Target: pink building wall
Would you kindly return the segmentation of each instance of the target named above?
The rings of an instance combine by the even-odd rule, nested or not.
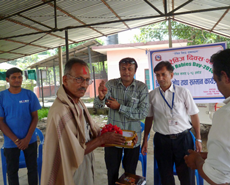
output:
[[[94,98],[94,83],[92,83],[88,88],[85,94],[85,96],[92,98]],[[104,80],[106,83],[107,81],[107,79],[96,79],[96,96],[98,96],[98,88],[101,81]]]
[[[119,61],[123,58],[127,57],[131,57],[135,59],[136,60],[138,64],[138,68],[136,74],[136,79],[141,81],[145,83],[145,69],[149,69],[148,54],[147,50],[157,50],[169,48],[168,43],[168,41],[153,41],[155,42],[139,43],[121,44],[102,46],[96,46],[92,47],[93,50],[99,52],[106,54],[107,54],[108,74],[108,80],[121,77],[120,76],[119,69]],[[173,48],[179,47],[183,47],[187,45],[187,40],[174,40],[173,43]]]
[[[43,86],[43,96],[46,97],[55,96],[55,89],[54,85],[50,85],[52,86]],[[86,97],[94,98],[94,83],[90,84],[92,85],[89,85],[85,94]],[[96,79],[96,96],[98,96],[98,88],[101,81],[104,80],[106,83],[107,81],[107,79]],[[38,98],[41,98],[42,96],[42,94],[39,94],[39,89],[36,85],[36,87],[34,87],[34,92]],[[57,91],[59,87],[60,86],[56,87],[56,91]],[[42,89],[41,86],[40,89]]]
[[[148,57],[144,50],[130,49],[131,50],[126,49],[128,50],[121,50],[109,51],[107,52],[108,68],[108,79],[118,78],[120,77],[119,68],[119,61],[123,58],[127,57],[131,57],[135,59],[137,61],[138,65],[138,67],[136,73],[136,79],[144,82],[145,80],[145,78],[144,69],[148,69]]]
[[[145,83],[145,69],[149,69],[148,55],[147,52],[149,50],[156,50],[169,48],[168,45],[168,41],[153,41],[155,42],[140,43],[120,44],[112,45],[100,46],[96,46],[92,47],[92,50],[103,53],[103,54],[107,54],[108,73],[108,80],[115,78],[119,78],[120,77],[119,68],[119,61],[123,58],[127,57],[131,57],[135,59],[136,60],[138,64],[138,68],[136,74],[136,79],[141,81]],[[173,48],[179,47],[183,47],[187,45],[187,40],[174,40],[173,43]],[[94,98],[94,84],[91,84],[88,88],[85,94],[85,96],[92,98]],[[44,97],[50,96],[50,90],[49,86],[44,86]],[[96,79],[96,96],[98,96],[98,87],[100,83],[102,80],[106,81],[106,79]],[[38,87],[35,87],[34,91],[37,96],[40,97],[39,94]],[[53,97],[54,93],[54,86],[51,86],[51,94]]]
[[[43,86],[43,96],[46,97],[54,96],[55,95],[55,86],[53,85],[49,86]],[[34,92],[38,98],[41,98],[42,96],[42,94],[39,94],[39,89],[37,85],[35,88],[34,86]],[[60,87],[58,86],[57,88],[56,86],[56,90]],[[42,90],[42,87],[39,88]]]

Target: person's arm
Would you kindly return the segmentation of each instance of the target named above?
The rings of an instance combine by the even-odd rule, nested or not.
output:
[[[98,147],[105,144],[115,144],[120,145],[124,143],[125,143],[125,139],[122,135],[114,133],[115,132],[108,132],[106,133],[105,133],[86,143],[85,155],[91,152]]]
[[[138,105],[136,108],[130,107],[124,105],[120,105],[118,111],[123,114],[126,118],[131,119],[138,120],[145,119],[148,114],[149,104],[149,95],[147,86],[145,85],[143,89],[139,89],[140,91],[140,96],[139,100]]]
[[[24,138],[20,140],[19,141],[19,145],[18,145],[21,150],[25,150],[28,146],[32,136],[34,132],[37,125],[38,119],[38,115],[37,111],[35,111],[31,113],[32,119],[28,132],[25,138]]]
[[[200,123],[199,119],[198,114],[193,114],[195,115],[191,115],[191,121],[196,134],[196,139],[197,139],[201,140],[200,129]],[[196,151],[199,152],[203,151],[202,150],[202,143],[200,141],[196,140],[195,143],[196,147]]]
[[[207,158],[208,153],[206,152],[199,152],[199,153],[204,160]]]
[[[105,82],[103,81],[102,80],[98,88],[98,94],[99,94],[94,100],[94,102],[93,107],[96,108],[103,108],[105,105],[105,101],[108,90],[106,86],[105,87]]]
[[[148,136],[152,126],[153,118],[154,117],[146,117],[145,121],[145,125],[144,136],[143,140],[141,153],[144,155],[148,154],[147,153],[147,149],[148,145],[147,141],[148,143]]]
[[[99,93],[98,97],[100,100],[104,100],[106,95],[108,91],[107,87],[105,86],[105,82],[104,81],[101,81],[100,85],[99,83],[98,91],[98,95]]]
[[[4,117],[0,117],[0,130],[8,137],[18,146],[19,142],[19,139],[17,137],[11,130],[4,121]]]
[[[185,156],[184,158],[185,160],[185,164],[186,162],[187,166],[194,170],[195,169],[199,170],[198,171],[198,172],[202,178],[206,180],[209,184],[214,185],[218,185],[214,182],[204,173],[203,168],[204,161],[205,161],[200,154],[192,150],[189,150],[189,152],[190,154]]]
[[[94,98],[93,107],[98,109],[106,107],[105,106],[105,99],[101,100],[100,100],[98,96]]]
[[[194,128],[196,135],[196,139],[202,140],[201,139],[200,130],[200,123],[198,115],[199,110],[196,105],[192,96],[189,90],[187,89],[183,89],[184,91],[183,96],[184,94],[185,105],[187,112],[188,115],[190,115],[193,128]],[[202,143],[197,140],[195,142],[197,152],[201,152],[202,150]]]

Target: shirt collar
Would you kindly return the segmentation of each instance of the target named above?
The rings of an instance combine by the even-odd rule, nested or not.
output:
[[[136,86],[136,80],[134,78],[133,82],[128,86]],[[124,86],[121,80],[121,78],[119,78],[118,83],[123,85]]]
[[[175,92],[174,86],[172,82],[171,85],[169,88],[170,89],[166,89],[172,92]],[[160,86],[160,90],[163,91],[161,88]]]
[[[171,85],[169,89],[171,92],[175,92],[174,85],[172,82]]]
[[[224,100],[223,103],[228,104],[230,101],[230,96]]]

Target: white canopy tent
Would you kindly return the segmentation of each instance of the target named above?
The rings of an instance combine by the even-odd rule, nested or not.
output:
[[[67,0],[63,1],[51,0],[32,0],[30,1],[1,1],[0,12],[0,63],[13,60],[19,58],[62,46],[69,44],[76,43],[92,39],[115,34],[127,30],[143,26],[152,24],[170,19],[204,30],[208,31],[230,38],[230,0],[123,0],[95,0],[73,1]]]

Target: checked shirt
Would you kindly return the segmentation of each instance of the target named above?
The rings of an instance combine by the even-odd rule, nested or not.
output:
[[[138,81],[134,79],[134,80],[130,86],[126,87],[122,84],[122,82],[120,78],[116,79],[113,79],[107,82],[106,85],[108,91],[104,99],[105,100],[100,100],[97,96],[94,100],[94,108],[103,108],[105,105],[106,100],[110,97],[111,97],[117,100],[120,105],[120,106],[119,110],[117,110],[109,109],[108,120],[107,124],[112,123],[110,124],[115,125],[119,126],[122,130],[129,130],[136,131],[136,132],[138,136],[138,141],[136,145],[137,146],[141,145],[140,144],[141,139],[141,129],[140,120],[145,119],[148,113],[149,105],[149,100],[148,89],[146,85],[142,82]]]

